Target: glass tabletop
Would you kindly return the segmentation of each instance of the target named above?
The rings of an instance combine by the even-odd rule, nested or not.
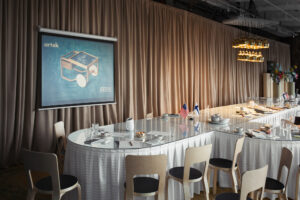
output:
[[[280,126],[275,127],[271,127],[271,133],[267,134],[262,131],[258,131],[259,128],[265,126],[265,124],[251,121],[253,119],[262,118],[273,114],[254,114],[249,117],[242,116],[238,113],[245,104],[240,104],[234,105],[213,108],[201,111],[199,116],[191,114],[186,118],[184,118],[174,115],[171,117],[159,117],[148,119],[134,120],[134,131],[126,131],[126,122],[103,126],[92,129],[83,129],[75,132],[69,135],[68,139],[73,142],[81,145],[99,148],[116,149],[145,148],[169,143],[203,134],[214,134],[210,132],[217,131],[232,134],[246,135],[255,138],[267,140],[290,141],[299,141],[298,130],[291,130],[287,131]],[[210,116],[218,113],[225,119],[229,119],[229,122],[224,124],[217,124],[212,122]],[[143,132],[145,137],[137,137],[137,132]],[[236,131],[237,127],[244,129],[240,132]],[[279,111],[273,112],[278,114]]]

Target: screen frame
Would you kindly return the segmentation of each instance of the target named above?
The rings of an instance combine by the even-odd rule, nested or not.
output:
[[[36,100],[36,109],[39,110],[46,110],[57,109],[70,108],[81,107],[92,106],[103,105],[116,104],[116,50],[116,46],[117,38],[111,37],[102,36],[87,34],[73,32],[44,28],[39,26],[38,29],[38,50],[37,55],[38,60],[37,73],[38,77],[37,78],[37,86],[36,88],[38,92]],[[66,104],[47,106],[43,106],[42,103],[42,49],[41,45],[42,39],[42,35],[49,35],[68,38],[80,39],[103,42],[112,43],[113,45],[114,58],[113,59],[113,75],[114,79],[113,84],[114,93],[113,94],[114,96],[113,101],[97,102],[76,103],[74,104]]]

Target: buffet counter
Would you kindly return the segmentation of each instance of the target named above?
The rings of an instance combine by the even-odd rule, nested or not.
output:
[[[77,176],[82,187],[83,199],[91,200],[96,199],[123,199],[124,190],[123,185],[125,178],[125,157],[128,155],[143,155],[168,154],[168,168],[183,165],[185,150],[189,147],[200,146],[208,144],[213,144],[213,151],[211,157],[220,157],[232,159],[236,139],[240,137],[244,133],[235,133],[236,127],[241,127],[245,130],[257,129],[267,123],[273,125],[272,134],[269,135],[262,133],[260,137],[246,138],[240,164],[242,171],[251,170],[269,163],[269,169],[268,176],[276,178],[279,164],[280,155],[282,147],[288,147],[293,153],[294,157],[288,187],[288,196],[293,198],[295,189],[295,176],[300,159],[300,142],[298,138],[294,137],[290,134],[284,134],[280,127],[280,123],[281,119],[289,119],[294,116],[300,111],[300,107],[275,112],[272,114],[256,114],[245,116],[238,114],[239,110],[246,105],[240,104],[202,110],[199,116],[190,116],[185,119],[177,116],[171,117],[159,117],[151,119],[134,120],[134,125],[135,129],[131,132],[126,130],[126,123],[121,123],[95,128],[98,130],[85,129],[76,131],[68,136],[68,143],[65,158],[65,163],[64,167],[65,173]],[[168,192],[169,192],[169,199],[177,199],[181,196],[183,199],[183,193],[181,185],[170,180]],[[229,123],[220,125],[212,123],[209,116],[219,113],[222,117],[230,119]],[[227,175],[221,173],[219,177],[220,186],[225,187],[231,187],[231,180]],[[200,183],[191,185],[191,193],[199,193],[201,189]],[[136,137],[136,132],[144,132],[146,137]]]

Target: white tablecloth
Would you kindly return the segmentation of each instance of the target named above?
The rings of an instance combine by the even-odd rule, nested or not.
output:
[[[263,117],[250,120],[252,122],[257,122],[271,124],[274,126],[279,126],[281,121],[281,119],[290,119],[290,118],[295,116],[296,114],[296,113],[300,111],[300,107],[298,105],[298,107],[291,109],[280,111],[280,112],[268,115],[267,115]]]
[[[208,144],[214,144],[214,135],[211,131],[197,136],[166,144],[149,148],[137,149],[113,150],[109,150],[97,148],[82,146],[72,142],[68,142],[65,160],[65,164],[64,168],[66,174],[71,174],[77,176],[82,187],[83,195],[83,199],[90,200],[102,199],[107,200],[123,199],[124,188],[123,184],[125,180],[125,159],[126,155],[149,155],[166,154],[168,157],[168,168],[179,166],[183,166],[185,149],[189,147],[200,146]],[[175,185],[173,181],[169,181],[169,199],[177,199],[178,195],[183,197],[182,186],[177,183]],[[200,184],[194,184],[194,186],[191,190],[191,193],[195,192],[199,193],[200,189]],[[76,199],[74,197],[69,199]],[[71,196],[76,194],[73,193]]]
[[[215,131],[211,131],[191,137],[159,146],[139,149],[106,149],[96,148],[89,146],[85,146],[69,141],[67,146],[64,169],[66,174],[71,174],[77,176],[82,187],[83,199],[88,200],[114,200],[123,199],[124,190],[123,185],[125,178],[125,159],[126,155],[144,155],[167,154],[168,158],[168,168],[183,165],[185,149],[189,147],[200,146],[207,144],[213,144],[213,152],[211,157],[220,157],[232,159],[235,142],[239,136]],[[268,175],[276,179],[278,169],[281,151],[282,147],[287,147],[292,151],[294,156],[288,187],[288,196],[294,198],[296,180],[295,176],[297,167],[300,162],[300,141],[277,141],[256,139],[246,138],[241,159],[241,168],[242,172],[258,168],[269,163],[269,170]],[[255,122],[270,123],[280,123],[280,119],[289,117],[295,114],[299,108],[284,111],[274,114],[262,117],[254,120]],[[178,183],[174,183],[174,181],[169,181],[169,199],[183,199],[183,195],[182,186]],[[227,187],[231,187],[231,180],[228,175],[221,173],[219,180],[221,186]],[[191,193],[199,193],[200,189],[200,183],[192,185]],[[68,199],[75,199],[74,196]],[[71,196],[77,194],[73,193]]]

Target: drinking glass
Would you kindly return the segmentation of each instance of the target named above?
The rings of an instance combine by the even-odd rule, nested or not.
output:
[[[89,129],[86,129],[84,133],[85,135],[85,139],[86,141],[91,139],[92,135],[92,131],[90,127]]]

